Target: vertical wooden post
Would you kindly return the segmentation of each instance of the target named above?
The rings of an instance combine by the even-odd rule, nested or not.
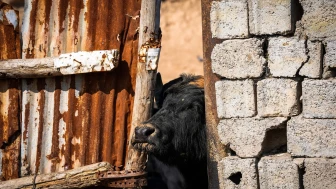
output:
[[[132,124],[130,134],[130,142],[134,132],[135,127],[150,118],[152,109],[154,90],[156,74],[156,70],[146,70],[146,65],[138,60],[136,82],[134,102],[132,117]],[[156,41],[160,42],[160,10],[161,0],[142,0],[141,6],[140,17],[139,40],[139,52],[143,44],[147,43],[150,45],[151,42]],[[147,158],[147,154],[138,151],[133,148],[129,141],[128,147],[128,152],[125,169],[131,171],[140,171],[144,170]]]

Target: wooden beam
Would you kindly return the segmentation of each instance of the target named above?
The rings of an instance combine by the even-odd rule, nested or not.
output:
[[[150,118],[152,109],[156,75],[157,65],[150,65],[149,63],[151,69],[148,69],[148,64],[146,65],[148,54],[148,49],[153,48],[160,48],[161,37],[160,28],[160,12],[161,0],[143,0],[141,6],[140,18],[139,37],[139,59],[137,67],[137,71],[135,93],[133,110],[132,115],[132,121],[129,141],[131,141],[132,135],[133,137],[135,127],[142,123]],[[130,142],[128,145],[128,152],[125,169],[132,171],[140,171],[144,170],[147,158],[147,155],[134,149]],[[157,57],[155,62],[157,64]]]
[[[33,78],[66,75],[84,73],[106,71],[110,71],[118,65],[119,59],[119,54],[118,50],[103,50],[101,51],[96,51],[84,52],[84,51],[72,53],[62,54],[58,57],[54,57],[31,59],[20,59],[0,60],[0,78]]]
[[[101,181],[98,174],[101,172],[107,171],[111,169],[111,165],[106,162],[102,162],[93,164],[66,171],[46,174],[40,174],[42,175],[24,177],[0,182],[0,189],[24,188],[28,189],[29,188],[83,188],[91,186],[98,186]]]

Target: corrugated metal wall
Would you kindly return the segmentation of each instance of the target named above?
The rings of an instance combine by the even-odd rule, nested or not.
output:
[[[68,76],[36,79],[22,79],[18,87],[13,87],[13,91],[22,89],[16,105],[10,105],[5,97],[1,97],[1,113],[3,117],[12,109],[20,109],[20,115],[8,119],[9,123],[20,122],[21,144],[19,159],[11,160],[10,163],[16,164],[19,170],[13,168],[11,172],[18,172],[19,176],[23,176],[36,173],[46,173],[66,170],[101,161],[107,161],[122,170],[125,163],[127,142],[131,120],[137,63],[138,33],[139,19],[132,19],[139,14],[140,6],[140,1],[128,0],[26,0],[22,31],[22,58],[39,58],[59,55],[68,52],[116,49],[121,51],[121,61],[116,69],[111,72],[94,73]],[[8,163],[4,164],[4,153],[2,153],[2,175],[6,175]],[[3,124],[2,128],[13,128]]]
[[[20,102],[20,80],[16,79],[8,79],[6,80],[0,80],[0,181],[16,178],[19,176],[19,171],[20,130],[19,120]],[[18,12],[14,11],[12,7],[0,2],[0,10],[1,14],[0,25],[0,60],[5,59],[14,59],[21,58],[20,38],[18,22]]]

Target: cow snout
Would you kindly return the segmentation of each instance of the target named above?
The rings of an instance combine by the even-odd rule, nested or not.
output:
[[[146,142],[149,136],[153,133],[154,133],[155,129],[150,127],[136,127],[135,130],[135,139],[141,141]]]

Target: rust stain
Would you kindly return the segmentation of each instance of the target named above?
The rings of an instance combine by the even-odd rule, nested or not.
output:
[[[0,150],[2,150],[2,168],[0,177],[4,180],[14,179],[19,177],[20,163],[19,157],[20,155],[20,144],[21,140],[19,130],[19,111],[20,91],[19,86],[20,80],[14,79],[10,79],[6,80],[1,80],[0,83],[0,129]],[[15,27],[8,23],[0,22],[0,39],[2,39],[0,46],[0,59],[14,59],[21,57],[19,26]],[[0,5],[0,9],[5,10],[13,10],[12,7],[1,2]],[[18,18],[18,13],[16,10],[15,12]]]

